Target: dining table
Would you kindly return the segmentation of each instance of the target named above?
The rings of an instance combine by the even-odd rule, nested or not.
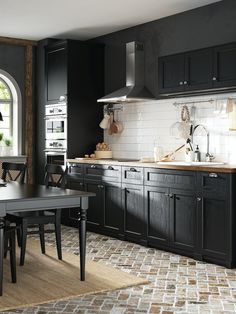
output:
[[[0,295],[3,295],[3,269],[4,247],[4,231],[6,214],[16,212],[39,211],[58,209],[76,208],[78,211],[79,246],[80,255],[80,281],[85,281],[86,242],[86,216],[89,203],[89,198],[96,195],[93,193],[76,190],[65,189],[54,187],[48,187],[43,185],[31,184],[26,183],[22,184],[12,181],[10,182],[0,182]]]

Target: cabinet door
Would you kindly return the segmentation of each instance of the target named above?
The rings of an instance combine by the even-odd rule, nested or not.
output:
[[[184,81],[185,91],[198,90],[206,89],[212,87],[213,68],[212,67],[213,61],[212,63],[213,58],[212,49],[204,49],[198,51],[190,52],[185,54],[185,79]]]
[[[229,234],[230,232],[229,203],[224,199],[219,199],[216,195],[205,192],[202,198],[199,198],[198,207],[199,214],[200,218],[200,249],[204,259],[219,263],[222,259],[223,265],[227,259],[228,252],[229,248],[230,238]]]
[[[226,45],[214,48],[214,67],[213,86],[216,87],[226,87],[235,86],[236,84],[236,44],[229,44],[231,45]]]
[[[63,209],[62,212],[62,218],[61,220],[62,224],[69,226],[76,227],[78,227],[78,210],[74,208],[70,208],[72,209]],[[70,189],[79,190],[84,191],[84,185],[83,180],[67,180],[67,188]],[[89,201],[90,203],[90,200]]]
[[[66,46],[57,46],[54,48],[50,48],[46,50],[46,97],[47,103],[51,103],[59,101],[60,96],[64,96],[67,95],[67,69]]]
[[[158,79],[159,93],[162,94],[166,94],[176,92],[183,92],[184,90],[185,71],[184,54],[178,54],[180,55],[176,55],[165,57],[159,58],[158,65]]]
[[[159,244],[164,245],[168,243],[169,239],[169,222],[170,218],[169,207],[168,188],[157,187],[153,187],[145,186],[145,194],[144,192],[145,200],[145,210],[147,213],[147,231],[148,243],[154,244]]]
[[[103,212],[103,226],[104,230],[108,231],[113,234],[113,233],[118,234],[122,233],[123,229],[124,215],[122,207],[122,197],[121,184],[119,183],[104,183],[106,184],[102,184],[103,190],[103,205],[104,203]]]
[[[146,222],[144,206],[143,191],[143,186],[130,184],[122,184],[123,198],[124,220],[124,229],[126,237],[128,238],[130,237],[134,239],[141,239],[145,237],[145,228]]]
[[[171,189],[169,194],[170,202],[170,237],[171,245],[174,245],[174,247],[190,251],[194,251],[196,244],[196,234],[197,230],[196,227],[197,223],[196,210],[197,206],[195,193],[190,191],[184,190]]]
[[[96,196],[91,198],[89,201],[89,208],[87,212],[87,223],[88,229],[95,232],[100,230],[102,225],[102,218],[103,200],[102,193],[103,187],[100,182],[94,181],[85,181],[85,191],[92,192],[96,194]]]

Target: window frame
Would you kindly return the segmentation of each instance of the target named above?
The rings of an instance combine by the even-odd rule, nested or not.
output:
[[[13,97],[11,89],[5,80],[1,77],[0,78],[0,82],[2,82],[7,88],[10,95],[10,99],[1,99],[0,97],[0,104],[8,104],[10,105],[9,116],[9,133],[11,138],[13,138]],[[3,119],[4,121],[4,117],[3,115]],[[1,131],[1,127],[0,125],[0,129]]]

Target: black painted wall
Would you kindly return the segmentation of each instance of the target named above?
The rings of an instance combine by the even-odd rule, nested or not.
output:
[[[157,60],[158,56],[162,56],[226,43],[236,41],[236,0],[224,0],[217,3],[181,13],[151,22],[113,33],[94,39],[93,41],[106,44],[105,57],[105,92],[108,93],[125,86],[125,43],[136,40],[145,43],[145,78],[146,84],[153,93],[157,96]]]

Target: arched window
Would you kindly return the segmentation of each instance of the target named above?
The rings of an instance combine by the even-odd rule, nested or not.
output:
[[[17,155],[21,154],[21,140],[22,134],[21,125],[22,127],[21,118],[21,95],[20,90],[18,85],[12,76],[8,73],[0,69],[0,113],[1,111],[3,121],[0,121],[0,146],[5,147],[9,146],[13,154]]]

